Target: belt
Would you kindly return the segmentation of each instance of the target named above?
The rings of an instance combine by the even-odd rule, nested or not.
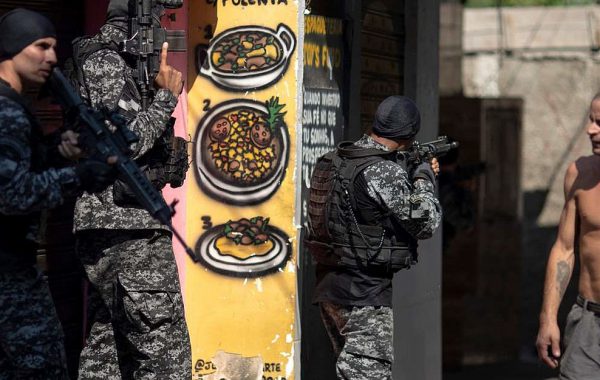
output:
[[[576,301],[577,304],[585,309],[595,313],[599,313],[600,315],[600,303],[596,303],[585,299],[580,295],[578,295]]]

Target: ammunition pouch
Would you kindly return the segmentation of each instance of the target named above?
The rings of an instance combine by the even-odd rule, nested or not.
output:
[[[176,188],[182,186],[185,180],[187,172],[189,168],[189,157],[187,147],[188,142],[181,137],[173,136],[168,153],[168,158],[164,166],[164,171],[166,179],[166,183],[170,184],[171,187]]]
[[[172,119],[170,125],[157,142],[154,147],[137,161],[140,168],[147,178],[154,186],[158,190],[162,190],[168,183],[173,189],[182,186],[185,180],[187,172],[189,168],[189,159],[186,140],[180,137],[174,135],[173,130],[174,119]],[[142,207],[136,199],[136,196],[126,183],[120,180],[116,180],[113,186],[113,200],[116,205],[122,207],[129,207],[140,208]]]

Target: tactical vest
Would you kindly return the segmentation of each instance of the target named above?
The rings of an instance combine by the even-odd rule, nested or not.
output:
[[[33,261],[37,246],[37,236],[32,236],[33,233],[37,233],[37,228],[41,214],[37,212],[24,215],[7,215],[0,212],[0,256],[4,256],[3,263],[8,260],[17,262]],[[45,152],[41,145],[42,133],[41,127],[32,113],[22,96],[16,92],[6,84],[0,81],[0,97],[5,97],[17,103],[21,107],[31,126],[31,135],[30,139],[31,155],[30,170],[34,172],[41,172],[44,166],[45,158]]]
[[[153,147],[141,157],[134,160],[157,190],[161,190],[168,184],[175,188],[183,185],[189,165],[189,160],[186,140],[175,135],[173,118]],[[83,69],[84,62],[95,52],[105,49],[118,52],[117,44],[113,42],[109,43],[98,41],[90,37],[81,37],[73,40],[73,57],[65,65],[65,72],[75,87],[89,103],[90,97],[86,87]],[[111,112],[116,112],[128,123],[135,118],[138,112],[142,111],[139,101],[141,97],[134,80],[131,76],[125,75],[126,82],[115,110],[107,110]],[[118,206],[125,207],[141,207],[134,194],[124,182],[117,180],[113,186],[113,199]]]
[[[318,160],[311,179],[311,186],[308,210],[308,235],[304,242],[310,253],[318,263],[329,266],[358,269],[366,272],[391,273],[407,268],[416,263],[416,255],[417,242],[391,216],[389,212],[376,215],[357,211],[356,196],[368,196],[364,194],[355,194],[354,188],[357,177],[369,166],[386,159],[392,153],[376,149],[359,149],[350,142],[342,142],[336,151],[329,152]]]

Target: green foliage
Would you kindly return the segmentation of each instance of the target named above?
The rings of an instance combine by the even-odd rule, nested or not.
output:
[[[494,0],[465,0],[465,7],[494,7],[499,5],[506,6],[562,6],[595,4],[600,3],[598,0],[500,0],[502,1]]]

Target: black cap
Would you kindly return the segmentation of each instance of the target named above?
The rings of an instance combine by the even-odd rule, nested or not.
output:
[[[0,19],[0,59],[4,59],[11,58],[19,53],[26,47],[32,43],[40,39],[50,37],[56,38],[56,31],[51,21],[47,18],[39,13],[21,8],[17,8],[3,15]]]
[[[376,112],[372,127],[372,130],[376,135],[393,140],[403,140],[413,138],[418,132],[420,128],[420,113],[415,103],[409,98],[402,96],[390,96],[383,101],[379,106]]]

